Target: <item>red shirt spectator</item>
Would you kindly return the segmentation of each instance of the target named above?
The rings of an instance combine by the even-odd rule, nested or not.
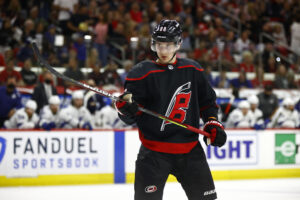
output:
[[[1,54],[0,55],[0,66],[5,66],[4,56]]]
[[[132,4],[131,8],[130,13],[132,20],[133,20],[138,23],[141,23],[142,21],[142,12],[140,10],[139,4],[136,2]]]
[[[14,76],[16,78],[17,82],[20,82],[22,80],[22,76],[21,75],[18,71],[14,70],[14,60],[12,59],[10,60],[8,60],[6,67],[2,72],[1,70],[0,77],[0,82],[1,84],[5,83],[8,77]]]

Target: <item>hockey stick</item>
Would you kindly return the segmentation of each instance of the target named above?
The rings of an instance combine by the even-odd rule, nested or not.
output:
[[[114,101],[119,101],[117,100],[125,101],[107,92],[80,82],[70,78],[58,72],[43,59],[37,46],[35,42],[33,42],[32,45],[33,49],[38,61],[39,65],[48,69],[51,73],[60,78],[66,81],[72,82],[74,84],[82,87],[82,88],[90,90],[101,95],[109,98],[113,100]],[[156,117],[174,124],[189,130],[196,133],[201,134],[209,138],[210,138],[210,134],[204,131],[189,125],[175,121],[173,119],[149,110],[145,108],[141,107],[137,108],[143,112],[152,116]]]

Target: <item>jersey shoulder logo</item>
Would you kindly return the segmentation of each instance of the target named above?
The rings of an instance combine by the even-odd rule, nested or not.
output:
[[[190,91],[191,86],[191,82],[187,82],[178,88],[173,95],[168,107],[167,112],[166,110],[165,116],[166,116],[176,121],[181,122],[181,123],[185,121],[186,117],[186,111],[189,107],[189,104],[191,96],[191,89]],[[166,125],[171,124],[171,123],[165,120],[163,120],[160,131],[164,131]]]

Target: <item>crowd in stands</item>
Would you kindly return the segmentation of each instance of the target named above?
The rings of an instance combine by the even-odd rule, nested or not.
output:
[[[204,67],[208,78],[212,86],[216,88],[231,88],[235,91],[244,88],[260,88],[295,89],[300,89],[300,79],[296,80],[295,75],[300,73],[300,2],[296,0],[255,0],[251,1],[223,0],[151,1],[116,0],[112,1],[104,0],[0,0],[0,86],[0,109],[1,127],[5,126],[5,121],[13,119],[23,105],[25,109],[21,114],[28,113],[33,109],[39,120],[35,127],[43,127],[42,113],[52,111],[50,100],[52,96],[71,94],[68,89],[78,89],[73,84],[54,78],[48,71],[34,72],[31,68],[38,65],[34,57],[30,42],[35,40],[44,57],[50,65],[59,67],[64,69],[64,74],[69,77],[109,91],[120,91],[124,83],[126,75],[136,62],[146,59],[155,59],[155,54],[150,50],[151,32],[159,21],[164,18],[175,19],[181,23],[183,31],[183,43],[177,56],[195,59]],[[76,123],[72,122],[72,127],[89,129],[97,127],[104,128],[125,125],[115,120],[114,125],[105,125],[103,116],[115,107],[108,102],[103,103],[103,98],[85,91],[82,104],[74,99],[68,105],[60,101],[57,113],[63,113],[67,115],[69,111],[63,111],[64,107],[73,106],[72,111],[84,107],[92,117],[101,116],[102,121],[92,120],[89,125],[82,120],[86,117],[80,116]],[[259,107],[263,114],[263,125],[251,122],[251,127],[276,127],[270,116],[281,116],[285,114],[276,114],[279,107],[289,107],[279,104],[279,99],[271,100],[278,103],[272,109],[272,115],[266,113],[271,111],[264,111],[267,95],[263,93],[258,95]],[[26,108],[26,103],[22,103],[20,94],[15,87],[28,87],[33,89],[29,96],[32,100]],[[225,108],[222,118],[230,119],[229,112],[241,114],[232,109],[242,110],[249,106],[244,103],[233,108],[229,101],[230,110],[227,105],[220,105]],[[227,72],[237,72],[240,76],[232,79],[227,77]],[[273,73],[275,78],[271,80],[264,80],[264,73]],[[233,16],[225,15],[217,11],[214,5]],[[55,128],[65,128],[71,125],[63,124],[64,126],[55,123]],[[138,38],[138,44],[136,48],[133,44],[131,38]],[[123,62],[115,62],[110,55],[114,56]],[[124,48],[125,58],[124,58],[118,47]],[[248,78],[249,73],[255,73],[253,80]],[[274,38],[261,37],[262,32]],[[83,68],[92,69],[87,73],[83,73]],[[293,101],[293,107],[299,107],[297,102]],[[119,68],[123,68],[123,74],[118,73]],[[211,74],[218,71],[217,78]],[[299,122],[295,122],[295,127],[299,127]],[[239,127],[236,122],[232,122],[234,126]],[[47,129],[54,127],[53,122]],[[49,111],[43,111],[46,105]],[[15,67],[21,68],[19,72]],[[239,23],[234,18],[239,19]]]
[[[52,74],[48,72],[44,72],[44,78],[45,82],[40,84],[35,88],[31,99],[27,100],[24,107],[22,107],[20,95],[16,88],[17,81],[15,77],[9,77],[5,86],[0,87],[0,126],[4,129],[27,129],[40,128],[48,131],[54,129],[84,129],[88,130],[99,129],[114,129],[133,128],[134,126],[129,126],[125,124],[119,119],[117,111],[113,102],[106,99],[102,96],[91,91],[76,90],[72,92],[71,99],[67,104],[62,103],[67,99],[58,97],[55,89],[51,84],[52,78]],[[281,103],[272,90],[272,86],[267,85],[262,93],[250,96],[236,103],[231,101],[224,103],[220,103],[219,118],[226,128],[252,128],[258,130],[262,130],[266,128],[300,128],[300,99],[297,103],[289,97],[284,98]],[[96,84],[94,80],[90,79],[87,83],[92,86]],[[114,93],[113,96],[118,96],[122,93]]]

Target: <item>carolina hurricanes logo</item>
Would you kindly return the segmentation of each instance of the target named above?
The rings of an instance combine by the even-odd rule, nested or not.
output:
[[[148,193],[152,193],[156,191],[157,189],[158,188],[154,185],[149,185],[151,186],[147,186],[145,189],[145,192]]]
[[[170,118],[182,123],[185,120],[186,116],[186,111],[189,107],[189,104],[191,96],[191,91],[186,91],[189,90],[191,86],[191,82],[188,82],[178,88],[173,95],[173,96],[170,102],[167,110],[165,116],[170,117]],[[163,120],[161,128],[161,131],[164,131],[165,126],[172,123]]]

